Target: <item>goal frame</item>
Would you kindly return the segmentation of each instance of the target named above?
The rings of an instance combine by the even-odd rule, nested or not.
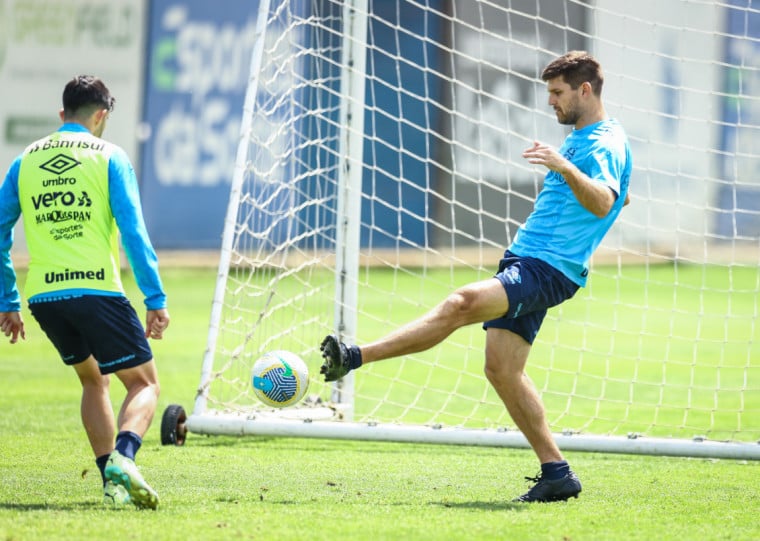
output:
[[[265,39],[270,0],[261,0],[256,27],[256,38],[250,64],[250,80],[246,95],[236,159],[225,223],[207,340],[193,411],[184,422],[184,428],[193,433],[215,435],[294,437],[529,448],[528,442],[519,431],[506,429],[483,429],[353,422],[352,417],[353,373],[332,386],[332,401],[343,413],[343,421],[326,421],[313,417],[307,409],[299,419],[272,416],[240,415],[208,411],[208,391],[213,375],[216,346],[231,258],[236,217],[248,156],[247,138],[251,130]],[[335,329],[346,342],[356,338],[356,311],[358,280],[354,279],[359,268],[361,174],[364,123],[365,59],[367,0],[347,0],[344,4],[344,41],[341,82],[340,133],[340,164],[338,204],[339,227],[336,232],[335,307]],[[696,436],[693,440],[647,437],[636,434],[620,437],[561,432],[554,435],[562,450],[636,454],[760,460],[760,443],[719,442]]]

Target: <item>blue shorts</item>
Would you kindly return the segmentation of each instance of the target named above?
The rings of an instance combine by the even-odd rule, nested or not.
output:
[[[144,329],[134,309],[126,297],[118,296],[83,295],[60,300],[29,303],[30,311],[61,356],[64,363],[70,365],[81,363],[91,355],[96,359],[102,374],[108,374],[124,369],[134,367],[152,360],[153,354],[144,333]]]
[[[506,292],[509,304],[508,311],[503,317],[485,322],[483,328],[496,328],[509,330],[519,335],[530,344],[534,342],[548,308],[555,306],[572,297],[580,287],[555,268],[544,261],[535,258],[518,256],[507,250],[500,262],[498,271],[494,278],[500,280]]]

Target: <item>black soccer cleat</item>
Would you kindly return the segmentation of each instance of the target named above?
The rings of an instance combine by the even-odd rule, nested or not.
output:
[[[346,375],[351,369],[351,361],[349,351],[346,345],[340,342],[336,335],[329,335],[325,337],[320,346],[321,353],[324,361],[320,368],[320,372],[324,377],[325,382],[330,382],[338,380]]]
[[[526,480],[536,483],[528,492],[513,500],[513,502],[546,502],[565,501],[571,498],[577,498],[582,489],[581,483],[575,473],[571,471],[565,476],[556,480],[545,479],[540,475],[534,478],[526,477]]]

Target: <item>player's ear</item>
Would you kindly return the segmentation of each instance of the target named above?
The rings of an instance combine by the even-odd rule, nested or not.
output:
[[[64,110],[62,107],[59,111],[59,116],[62,122],[65,122],[65,115]]]
[[[109,110],[104,108],[102,109],[98,109],[93,113],[92,117],[92,122],[94,126],[99,127],[103,125],[109,114]]]

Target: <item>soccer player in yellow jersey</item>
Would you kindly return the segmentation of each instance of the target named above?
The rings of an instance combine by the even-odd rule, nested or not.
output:
[[[24,291],[31,312],[66,364],[73,367],[82,385],[81,418],[103,480],[105,503],[117,506],[130,504],[156,509],[159,495],[144,481],[133,460],[154,417],[159,391],[159,381],[148,338],[161,339],[170,321],[156,256],[143,220],[136,177],[129,159],[122,149],[101,139],[115,100],[101,79],[84,75],[73,78],[64,88],[60,116],[63,124],[57,131],[29,145],[12,163],[0,188],[0,330],[14,343],[26,334],[20,312],[21,302],[10,254],[14,226],[22,215],[30,259]],[[147,306],[145,328],[125,295],[120,276],[119,236]],[[109,393],[109,375],[114,373],[126,388],[126,396],[115,419]]]

